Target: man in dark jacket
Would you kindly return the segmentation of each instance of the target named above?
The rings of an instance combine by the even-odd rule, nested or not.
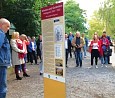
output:
[[[6,98],[7,86],[7,68],[10,64],[11,66],[11,62],[10,47],[9,42],[5,34],[9,30],[10,26],[10,22],[6,19],[5,18],[1,18],[0,21],[0,98]]]
[[[40,43],[42,42],[42,35],[39,35],[39,37],[36,43],[37,45],[37,57],[38,55],[40,59],[40,63],[42,60],[42,56],[41,58],[42,53],[41,55]]]

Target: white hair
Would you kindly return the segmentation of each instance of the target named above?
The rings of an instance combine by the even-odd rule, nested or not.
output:
[[[78,32],[77,30],[76,34],[80,34],[79,30]]]
[[[6,23],[10,24],[10,23],[7,19],[3,18],[0,19],[0,24],[2,24]]]

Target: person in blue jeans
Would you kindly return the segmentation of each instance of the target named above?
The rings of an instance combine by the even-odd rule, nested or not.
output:
[[[31,40],[29,45],[28,46],[28,51],[30,54],[30,58],[31,66],[33,64],[33,60],[35,60],[35,64],[37,64],[37,56],[36,51],[37,47],[34,35]]]
[[[80,32],[76,32],[76,35],[72,41],[72,44],[75,48],[75,55],[76,63],[76,67],[80,66],[81,68],[82,66],[82,54],[84,43],[84,41],[82,37],[80,37]]]
[[[87,38],[85,37],[85,33],[82,33],[82,37],[84,41],[83,51],[84,55],[83,53],[83,58],[87,58],[86,57],[87,45],[86,47],[87,43]]]
[[[1,18],[0,21],[0,98],[6,98],[7,86],[7,68],[10,64],[11,66],[11,60],[10,49],[10,45],[8,40],[5,34],[9,30],[10,26],[10,22],[6,19],[5,18]]]
[[[74,37],[74,36],[71,31],[68,36],[68,38],[71,42],[70,45],[69,43],[68,55],[70,52],[70,56],[72,59],[72,51],[71,51],[73,48],[71,43],[72,43],[72,41]]]

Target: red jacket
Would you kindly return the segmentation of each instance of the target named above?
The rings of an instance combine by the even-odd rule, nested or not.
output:
[[[91,41],[89,48],[89,51],[91,54],[92,48],[94,41]],[[101,45],[100,40],[98,40],[98,50],[100,53]]]

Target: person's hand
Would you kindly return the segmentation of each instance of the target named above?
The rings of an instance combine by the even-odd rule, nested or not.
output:
[[[35,51],[35,49],[32,50]]]
[[[26,35],[24,36],[24,40],[28,41],[28,39]]]
[[[80,48],[80,46],[78,45],[76,45],[76,48]]]
[[[77,45],[74,47],[78,48],[78,45]]]
[[[20,53],[24,53],[24,50],[20,50]]]
[[[79,46],[78,44],[78,48],[81,48],[80,44]]]

